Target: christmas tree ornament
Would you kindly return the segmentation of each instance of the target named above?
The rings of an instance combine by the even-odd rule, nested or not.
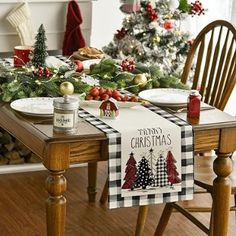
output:
[[[72,83],[70,82],[66,82],[68,81],[61,83],[60,88],[61,93],[65,95],[69,95],[73,94],[74,90],[74,87]]]
[[[11,25],[15,28],[17,32],[19,37],[20,37],[21,45],[33,46],[34,42],[34,32],[33,27],[31,14],[29,6],[27,2],[25,2],[18,4],[16,7],[9,12],[6,18]]]
[[[169,7],[171,11],[172,11],[176,10],[179,6],[179,0],[170,0],[169,3]]]
[[[200,1],[196,1],[192,3],[191,4],[191,10],[190,10],[192,15],[197,15],[195,14],[199,15],[203,14],[204,16],[205,12],[205,9],[203,7],[201,2]]]
[[[119,113],[119,109],[117,104],[117,100],[113,98],[109,98],[108,100],[104,100],[99,107],[100,113],[100,117],[103,118],[116,119],[114,118],[118,117]]]
[[[140,0],[124,0],[122,1],[123,3],[120,8],[120,10],[124,13],[128,14],[138,12],[140,9]]]
[[[121,30],[117,30],[117,33],[115,35],[116,38],[120,40],[124,38],[127,32],[125,29],[125,28],[122,27]]]
[[[156,44],[160,42],[161,40],[161,38],[157,35],[156,34],[153,38],[153,43],[157,43]]]
[[[140,86],[141,88],[145,86],[146,85],[148,80],[147,79],[146,75],[144,73],[142,74],[137,74],[134,78],[133,80],[134,84]]]
[[[169,20],[166,20],[164,23],[163,27],[167,30],[169,30],[173,29],[174,25],[173,21]]]
[[[60,85],[60,89],[61,93],[65,96],[59,98],[55,98],[53,102],[54,109],[53,122],[53,131],[57,133],[66,133],[64,134],[71,133],[69,134],[78,132],[77,131],[78,117],[78,110],[79,104],[78,99],[68,97],[74,92],[74,87],[72,83],[68,82],[64,82]]]

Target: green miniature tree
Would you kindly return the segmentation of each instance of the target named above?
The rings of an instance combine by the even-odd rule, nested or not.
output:
[[[35,68],[41,67],[45,67],[45,60],[48,54],[46,50],[47,50],[46,39],[47,41],[45,34],[45,30],[43,24],[41,24],[38,30],[38,32],[35,38],[36,40],[34,46],[34,50],[33,50],[31,62],[33,66],[37,67]]]

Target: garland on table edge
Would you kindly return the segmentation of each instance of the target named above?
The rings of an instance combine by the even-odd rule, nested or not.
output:
[[[167,87],[175,88],[188,89],[188,87],[180,82],[178,75],[174,76],[174,75],[163,74],[157,65],[148,66],[141,63],[136,63],[131,59],[126,59],[121,62],[110,58],[105,58],[100,61],[100,63],[91,65],[89,69],[85,69],[80,72],[76,72],[75,64],[71,63],[69,66],[62,65],[58,68],[54,68],[42,67],[36,68],[33,66],[18,68],[13,68],[0,63],[0,101],[9,102],[19,98],[48,96],[53,97],[61,96],[59,89],[61,83],[66,81],[71,82],[74,86],[74,93],[85,94],[90,90],[92,86],[97,85],[106,88],[121,89],[125,89],[135,94],[142,90],[154,88],[169,88]],[[95,84],[86,82],[88,78],[93,80]]]

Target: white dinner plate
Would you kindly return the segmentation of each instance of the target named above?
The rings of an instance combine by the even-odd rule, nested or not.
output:
[[[97,108],[101,105],[102,101],[92,100],[82,100],[79,102],[80,106],[87,106]],[[131,102],[125,101],[127,102],[122,102],[118,101],[117,104],[118,108],[130,108],[138,105],[142,105],[141,104],[140,102]]]
[[[18,99],[10,103],[11,108],[19,112],[21,112],[27,115],[36,116],[44,116],[42,117],[52,116],[53,114],[53,102],[54,98],[48,97],[35,97],[31,98],[28,98]]]
[[[187,105],[187,99],[190,93],[190,90],[186,90],[169,88],[156,88],[158,89],[153,89],[141,91],[138,95],[139,95],[139,97],[152,103],[159,106],[179,107],[183,107]]]
[[[84,69],[90,69],[90,66],[93,64],[99,64],[101,60],[102,59],[88,59],[90,60],[86,60],[82,61],[82,62]]]

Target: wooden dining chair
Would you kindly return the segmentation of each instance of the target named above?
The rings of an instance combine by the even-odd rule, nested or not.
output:
[[[191,88],[199,90],[203,101],[223,111],[235,86],[236,80],[236,30],[232,24],[223,20],[218,20],[209,24],[199,33],[189,51],[186,61],[182,76],[182,82],[190,84]],[[212,211],[212,208],[206,208],[199,206],[188,208],[184,207],[177,203],[167,203],[163,211],[155,233],[156,236],[162,235],[164,231],[173,210],[180,212],[203,231],[208,234],[211,229],[211,220],[209,228],[204,225],[190,213],[191,211],[198,212],[207,212],[208,210]],[[194,184],[200,187],[213,196],[213,181],[215,177],[212,166],[205,165],[204,175],[198,171],[200,166],[195,164]],[[231,173],[231,192],[234,196],[235,204],[236,202],[236,182],[234,177],[236,173]],[[204,160],[208,159],[199,155],[195,158],[201,158],[204,166]],[[230,209],[232,210],[236,210],[236,204]],[[193,78],[191,78],[191,74],[193,72]]]

